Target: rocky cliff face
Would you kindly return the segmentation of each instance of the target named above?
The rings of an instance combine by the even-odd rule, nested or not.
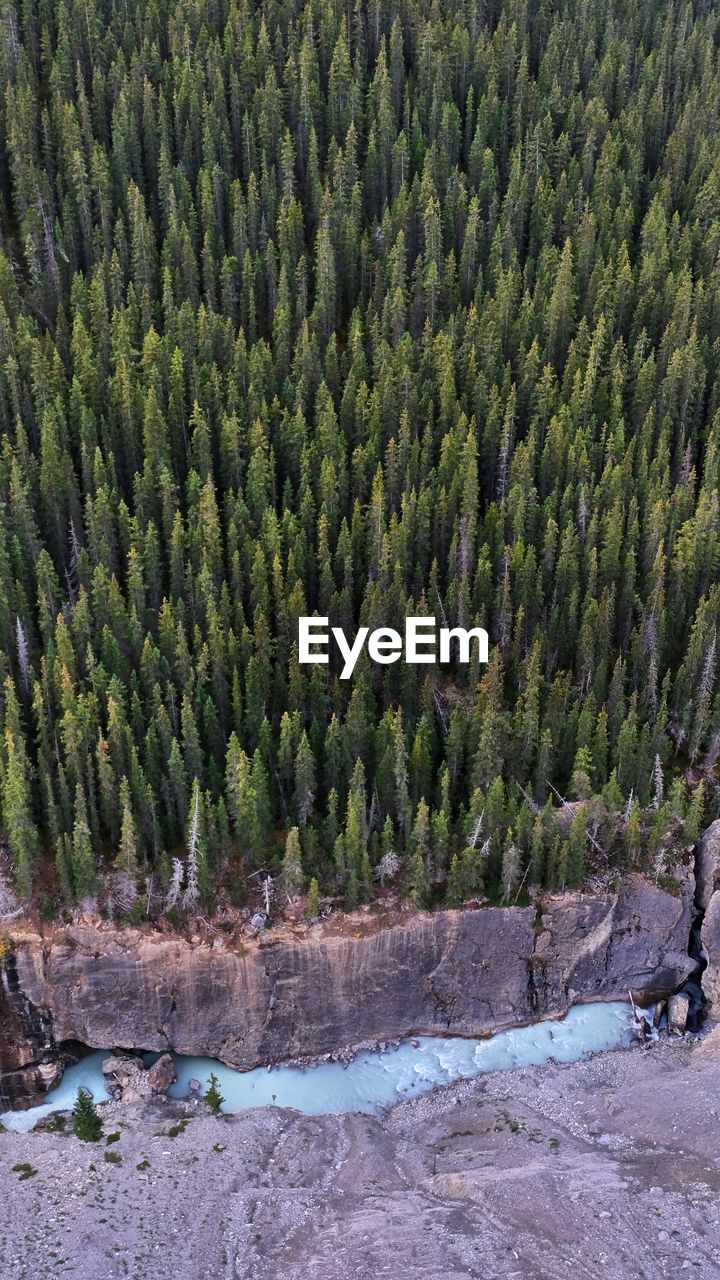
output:
[[[24,1071],[28,1098],[43,1088],[35,1062],[57,1063],[57,1047],[74,1040],[96,1048],[172,1049],[181,1053],[211,1055],[239,1068],[336,1051],[362,1042],[423,1033],[481,1035],[541,1017],[562,1015],[573,1002],[625,998],[629,988],[639,1002],[652,1000],[677,988],[694,966],[687,952],[695,887],[693,872],[685,867],[673,894],[634,874],[625,877],[617,894],[600,895],[571,894],[545,897],[536,908],[491,908],[409,915],[390,927],[379,928],[366,917],[348,920],[342,934],[322,925],[297,938],[288,930],[271,930],[238,950],[219,940],[207,946],[130,930],[78,927],[49,938],[28,935],[18,939],[12,966],[5,971],[6,998],[13,987],[11,1020],[3,1030],[1,1070],[17,1074],[0,1076],[0,1104],[23,1105],[20,1072]]]
[[[697,885],[696,896],[696,908],[702,920],[700,938],[708,962],[702,975],[702,988],[712,1014],[717,1018],[720,1007],[720,820],[716,820],[705,832],[697,849],[696,864]]]
[[[30,1001],[21,989],[18,978],[15,955],[11,952],[3,955],[0,971],[0,1105],[22,1104],[26,1098],[40,1095],[56,1084],[62,1075],[63,1065],[56,1051],[49,1017]]]

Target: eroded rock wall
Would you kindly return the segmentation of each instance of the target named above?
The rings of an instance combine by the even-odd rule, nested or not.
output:
[[[696,906],[702,921],[700,932],[701,943],[707,958],[707,963],[702,976],[702,986],[711,1016],[716,1019],[720,1011],[720,819],[712,823],[704,833],[697,850],[696,863],[697,886],[696,897]]]

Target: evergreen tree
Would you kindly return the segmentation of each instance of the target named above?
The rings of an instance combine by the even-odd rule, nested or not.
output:
[[[89,1092],[82,1088],[78,1088],[76,1099],[73,1109],[74,1125],[74,1134],[83,1141],[94,1142],[100,1139],[103,1131],[102,1122]]]
[[[319,913],[319,888],[317,879],[313,877],[310,882],[306,903],[305,914],[308,919],[313,919],[317,917]]]
[[[208,1082],[208,1087],[204,1095],[204,1100],[213,1115],[219,1115],[225,1100],[220,1091],[218,1077],[211,1071]]]
[[[39,849],[39,839],[33,816],[27,763],[23,751],[18,746],[12,732],[8,729],[5,736],[6,761],[2,783],[2,806],[3,818],[16,886],[22,899],[30,898]]]
[[[303,891],[304,881],[299,832],[297,827],[291,829],[287,836],[282,866],[282,878],[284,890],[291,899],[297,896]]]
[[[424,907],[428,906],[430,886],[421,846],[417,846],[412,856],[410,862],[408,877],[409,896],[414,906],[419,907]]]

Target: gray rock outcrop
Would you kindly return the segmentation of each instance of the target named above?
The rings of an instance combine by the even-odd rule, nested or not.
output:
[[[670,997],[668,1004],[668,1034],[672,1036],[679,1036],[685,1034],[690,1006],[690,997],[684,993],[676,993]]]
[[[175,1081],[177,1077],[174,1061],[169,1053],[163,1053],[148,1070],[147,1074],[148,1082],[153,1093],[162,1095],[166,1094],[168,1089]]]

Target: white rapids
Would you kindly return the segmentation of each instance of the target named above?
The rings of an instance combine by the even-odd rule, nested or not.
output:
[[[634,1037],[631,1006],[618,1002],[574,1006],[563,1019],[502,1031],[483,1039],[446,1038],[426,1036],[403,1040],[397,1047],[358,1053],[347,1065],[330,1061],[304,1068],[286,1065],[240,1072],[207,1057],[175,1056],[178,1079],[168,1092],[174,1099],[186,1096],[191,1078],[200,1080],[204,1092],[211,1071],[217,1075],[226,1113],[274,1105],[312,1114],[347,1112],[375,1112],[460,1079],[494,1071],[511,1070],[555,1061],[565,1063],[580,1061],[592,1053],[629,1046]],[[61,1082],[42,1105],[20,1112],[5,1112],[0,1119],[7,1129],[26,1132],[47,1114],[72,1108],[79,1086],[88,1089],[97,1103],[108,1098],[101,1069],[108,1050],[94,1051],[66,1071]]]

